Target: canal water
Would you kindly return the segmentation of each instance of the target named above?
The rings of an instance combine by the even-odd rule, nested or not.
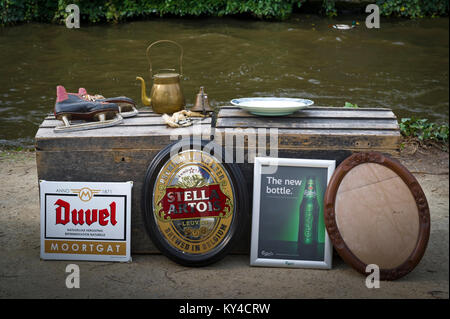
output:
[[[331,23],[351,23],[352,17],[333,20],[311,16],[298,15],[285,22],[268,22],[230,18],[178,19],[157,19],[113,25],[81,25],[81,29],[68,29],[64,26],[40,24],[27,24],[0,29],[0,147],[33,147],[35,134],[45,115],[53,111],[57,85],[64,85],[69,92],[77,92],[79,87],[85,87],[90,94],[101,94],[107,97],[125,95],[140,102],[140,86],[134,77],[143,76],[147,81],[147,89],[151,86],[145,50],[151,42],[162,39],[171,39],[181,44],[184,50],[182,87],[188,106],[193,105],[200,86],[204,86],[213,107],[228,105],[231,99],[240,97],[271,96],[313,99],[315,105],[342,107],[347,101],[363,107],[391,107],[398,117],[425,117],[438,122],[448,122],[449,104],[449,18],[422,19],[418,21],[381,19],[381,29],[366,29],[363,16],[359,18],[360,25],[355,29],[343,31],[330,28]],[[162,45],[152,49],[154,69],[179,67],[177,47]]]

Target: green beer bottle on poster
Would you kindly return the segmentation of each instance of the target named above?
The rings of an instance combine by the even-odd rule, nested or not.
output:
[[[298,238],[298,251],[300,258],[308,260],[314,260],[316,257],[317,247],[319,210],[317,200],[317,195],[315,181],[313,177],[307,177],[306,184],[300,209],[300,216]]]

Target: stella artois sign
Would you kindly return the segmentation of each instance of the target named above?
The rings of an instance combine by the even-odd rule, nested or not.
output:
[[[154,216],[161,232],[167,241],[173,246],[179,249],[192,254],[203,254],[215,248],[222,241],[230,226],[233,216],[233,192],[229,178],[221,165],[209,154],[194,150],[190,150],[178,154],[170,159],[163,167],[158,176],[154,189]]]
[[[144,196],[144,216],[148,232],[153,241],[164,254],[182,264],[194,266],[207,264],[216,255],[220,255],[235,234],[242,219],[236,211],[237,205],[236,201],[237,197],[236,172],[227,165],[223,164],[218,158],[200,149],[190,149],[170,154],[167,147],[154,160],[150,166],[145,183]]]
[[[120,183],[96,183],[40,181],[41,225],[41,259],[47,259],[125,261],[131,261],[130,250],[131,196],[132,182]]]
[[[190,189],[179,187],[167,187],[163,198],[159,203],[161,208],[156,215],[159,219],[165,220],[172,219],[189,219],[207,217],[223,217],[231,214],[230,200],[222,191],[219,184],[214,184],[201,187],[194,187]]]

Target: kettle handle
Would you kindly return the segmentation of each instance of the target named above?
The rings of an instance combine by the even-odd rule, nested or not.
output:
[[[149,68],[150,74],[150,78],[151,80],[153,76],[152,71],[152,64],[150,56],[150,51],[151,47],[157,44],[162,43],[171,43],[179,47],[180,49],[180,55],[179,59],[180,69],[180,78],[182,75],[182,66],[183,50],[182,46],[175,42],[176,41],[168,40],[161,40],[154,42],[147,47],[146,54],[149,62],[150,70]]]

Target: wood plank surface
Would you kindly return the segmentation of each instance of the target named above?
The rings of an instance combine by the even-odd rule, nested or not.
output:
[[[356,108],[312,107],[296,112],[288,116],[278,117],[268,117],[256,116],[239,108],[224,106],[219,112],[217,118],[216,128],[271,128],[275,127],[279,129],[301,129],[320,130],[324,129],[329,130],[399,130],[396,116],[390,109],[372,108]]]
[[[344,134],[300,134],[302,133],[287,134],[279,131],[277,135],[272,135],[267,134],[264,136],[253,134],[230,134],[226,135],[216,131],[214,136],[217,143],[224,145],[228,142],[233,144],[242,143],[246,146],[251,143],[260,145],[262,143],[269,147],[270,143],[274,143],[271,139],[272,136],[276,141],[279,148],[286,149],[313,148],[318,149],[320,148],[325,149],[334,148],[332,149],[361,148],[392,149],[397,149],[399,136],[390,134],[383,135],[376,132],[370,135],[366,134],[362,135],[354,134],[342,135]]]
[[[248,128],[246,127],[261,128],[275,128],[322,129],[356,129],[360,130],[365,129],[396,130],[398,129],[398,124],[396,120],[386,119],[367,119],[347,118],[343,119],[329,118],[296,118],[280,117],[268,118],[255,117],[253,118],[218,118],[216,126],[218,128],[235,127]]]
[[[352,129],[303,129],[281,128],[272,127],[262,128],[255,128],[241,127],[231,128],[227,127],[225,128],[216,128],[215,131],[221,133],[249,135],[255,134],[259,134],[264,133],[269,134],[270,130],[277,130],[278,134],[287,135],[333,135],[337,136],[346,135],[362,135],[360,134],[370,135],[400,136],[399,130],[394,130],[390,129],[386,130],[374,129],[375,130],[365,129],[360,129],[356,128]]]
[[[35,143],[36,150],[46,150],[50,151],[55,150],[73,150],[71,151],[85,150],[100,151],[112,149],[160,149],[182,137],[198,136],[204,139],[209,139],[211,132],[210,125],[206,124],[194,127],[178,128],[173,129],[162,126],[142,126],[123,128],[112,127],[93,130],[59,133],[55,133],[52,128],[40,128],[36,134]]]
[[[301,110],[282,118],[339,118],[362,119],[396,119],[395,114],[390,109],[358,108],[359,109],[341,108],[322,108],[319,107],[315,108],[309,108]],[[237,108],[225,108],[220,110],[217,118],[229,118],[233,117],[242,118],[255,118],[256,116],[244,110]]]
[[[216,141],[223,145],[232,140],[240,141],[243,147],[248,147],[249,142],[253,145],[261,139],[261,134],[265,135],[266,147],[270,147],[270,134],[276,131],[279,150],[312,150],[316,149],[333,150],[367,151],[372,150],[384,152],[393,155],[398,155],[400,139],[400,133],[396,116],[390,109],[372,108],[357,108],[311,107],[288,116],[280,117],[263,117],[253,115],[239,108],[224,106],[219,112],[214,134]]]
[[[117,125],[112,127],[142,126],[153,126],[157,125],[162,126],[167,126],[161,116],[151,116],[139,115],[134,117],[128,118],[124,118],[123,123]],[[62,122],[53,117],[47,117],[39,127],[42,128],[53,128],[57,126],[61,126]],[[211,117],[204,118],[192,117],[193,123],[211,124]],[[73,121],[73,123],[85,123],[82,121]]]
[[[308,109],[309,110],[327,110],[325,109],[333,110],[340,109],[350,111],[359,110],[363,109],[364,110],[392,110],[389,108],[383,108],[379,107],[373,108],[351,108],[328,106],[313,105],[302,110]],[[238,107],[231,105],[224,105],[219,107],[220,110],[225,109],[237,109],[235,110],[242,109]]]
[[[123,148],[150,149],[160,149],[172,142],[179,139],[179,136],[187,137],[193,135],[200,136],[205,139],[209,139],[211,127],[211,117],[203,118],[194,117],[192,126],[181,128],[172,128],[167,126],[164,122],[161,116],[150,111],[141,112],[134,117],[124,119],[123,123],[114,126],[102,128],[69,132],[54,132],[54,127],[62,125],[62,121],[56,120],[54,116],[47,116],[37,131],[35,138],[35,145],[37,150],[99,150]],[[78,120],[73,123],[83,123]]]

